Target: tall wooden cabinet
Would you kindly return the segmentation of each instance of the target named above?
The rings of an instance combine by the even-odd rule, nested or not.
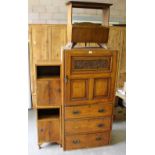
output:
[[[110,143],[110,139],[112,123],[113,105],[115,97],[115,89],[117,65],[117,51],[111,50],[107,50],[100,48],[88,49],[82,48],[84,49],[72,49],[64,51],[64,77],[65,75],[64,90],[63,115],[63,146],[65,150],[92,147],[105,145]]]
[[[62,91],[62,65],[59,63],[54,62],[56,63],[51,63],[45,64],[47,63],[42,63],[36,64],[35,68],[36,78],[36,102],[37,114],[38,134],[38,144],[40,148],[41,144],[45,142],[52,142],[56,143],[61,144],[61,118],[62,120],[61,112],[61,108],[63,96]]]
[[[30,25],[29,30],[29,40],[30,62],[30,66],[31,88],[31,92],[32,98],[33,108],[35,108],[37,112],[37,121],[38,143],[40,148],[42,143],[48,142],[57,143],[61,145],[61,118],[62,98],[63,94],[62,93],[62,71],[61,54],[60,50],[63,48],[66,43],[66,25]]]

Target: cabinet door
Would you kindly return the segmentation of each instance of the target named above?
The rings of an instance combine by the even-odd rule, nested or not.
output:
[[[50,141],[49,126],[49,122],[47,121],[39,121],[38,124],[38,141],[40,144],[44,142],[49,142]]]
[[[59,119],[53,119],[49,120],[46,120],[38,121],[38,141],[40,144],[44,142],[55,142],[60,143],[60,123]]]
[[[43,80],[39,80],[41,81],[37,81],[37,106],[49,106],[50,105],[49,98],[49,81]]]
[[[33,59],[34,63],[36,63],[42,61],[47,61],[48,59],[48,50],[47,43],[48,45],[47,38],[47,27],[44,25],[35,25],[37,26],[33,26],[32,29],[32,43]]]
[[[49,81],[49,93],[50,97],[49,101],[50,99],[49,104],[52,105],[60,105],[61,103],[61,91],[60,84],[60,80],[58,77],[57,79],[53,79]]]
[[[116,67],[117,69],[117,51],[103,50],[104,49],[92,50],[90,51],[86,49],[74,49],[70,50],[66,50],[65,53],[65,104],[82,104],[104,102],[109,102],[109,103],[114,101],[115,89]]]

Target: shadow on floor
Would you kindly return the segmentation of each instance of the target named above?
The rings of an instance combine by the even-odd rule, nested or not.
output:
[[[119,129],[115,129],[113,130],[112,131],[111,144],[113,145],[123,142],[127,141],[126,140],[126,130],[124,129],[125,130]]]

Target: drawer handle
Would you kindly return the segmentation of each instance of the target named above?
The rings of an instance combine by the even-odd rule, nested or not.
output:
[[[71,113],[76,114],[80,114],[80,111],[74,111]]]
[[[105,110],[103,109],[99,109],[98,112],[101,113],[105,112]]]
[[[80,140],[73,140],[73,144],[79,144],[80,142]]]
[[[101,128],[102,126],[103,128],[104,124],[98,124],[97,126]]]
[[[103,139],[100,137],[96,137],[96,141],[99,141]]]

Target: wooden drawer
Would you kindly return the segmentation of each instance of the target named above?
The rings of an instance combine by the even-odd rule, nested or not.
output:
[[[111,129],[111,117],[105,117],[105,118],[89,119],[91,118],[87,119],[79,119],[69,120],[65,121],[65,133],[67,134],[84,133],[101,132],[106,131]]]
[[[112,114],[112,104],[93,104],[95,105],[90,105],[78,106],[66,107],[65,110],[65,119],[76,118],[92,117],[98,117],[111,116]]]
[[[106,132],[102,133],[90,134],[78,135],[74,135],[66,136],[65,139],[65,150],[78,149],[83,148],[87,148],[92,147],[101,146],[109,144],[110,132]]]

